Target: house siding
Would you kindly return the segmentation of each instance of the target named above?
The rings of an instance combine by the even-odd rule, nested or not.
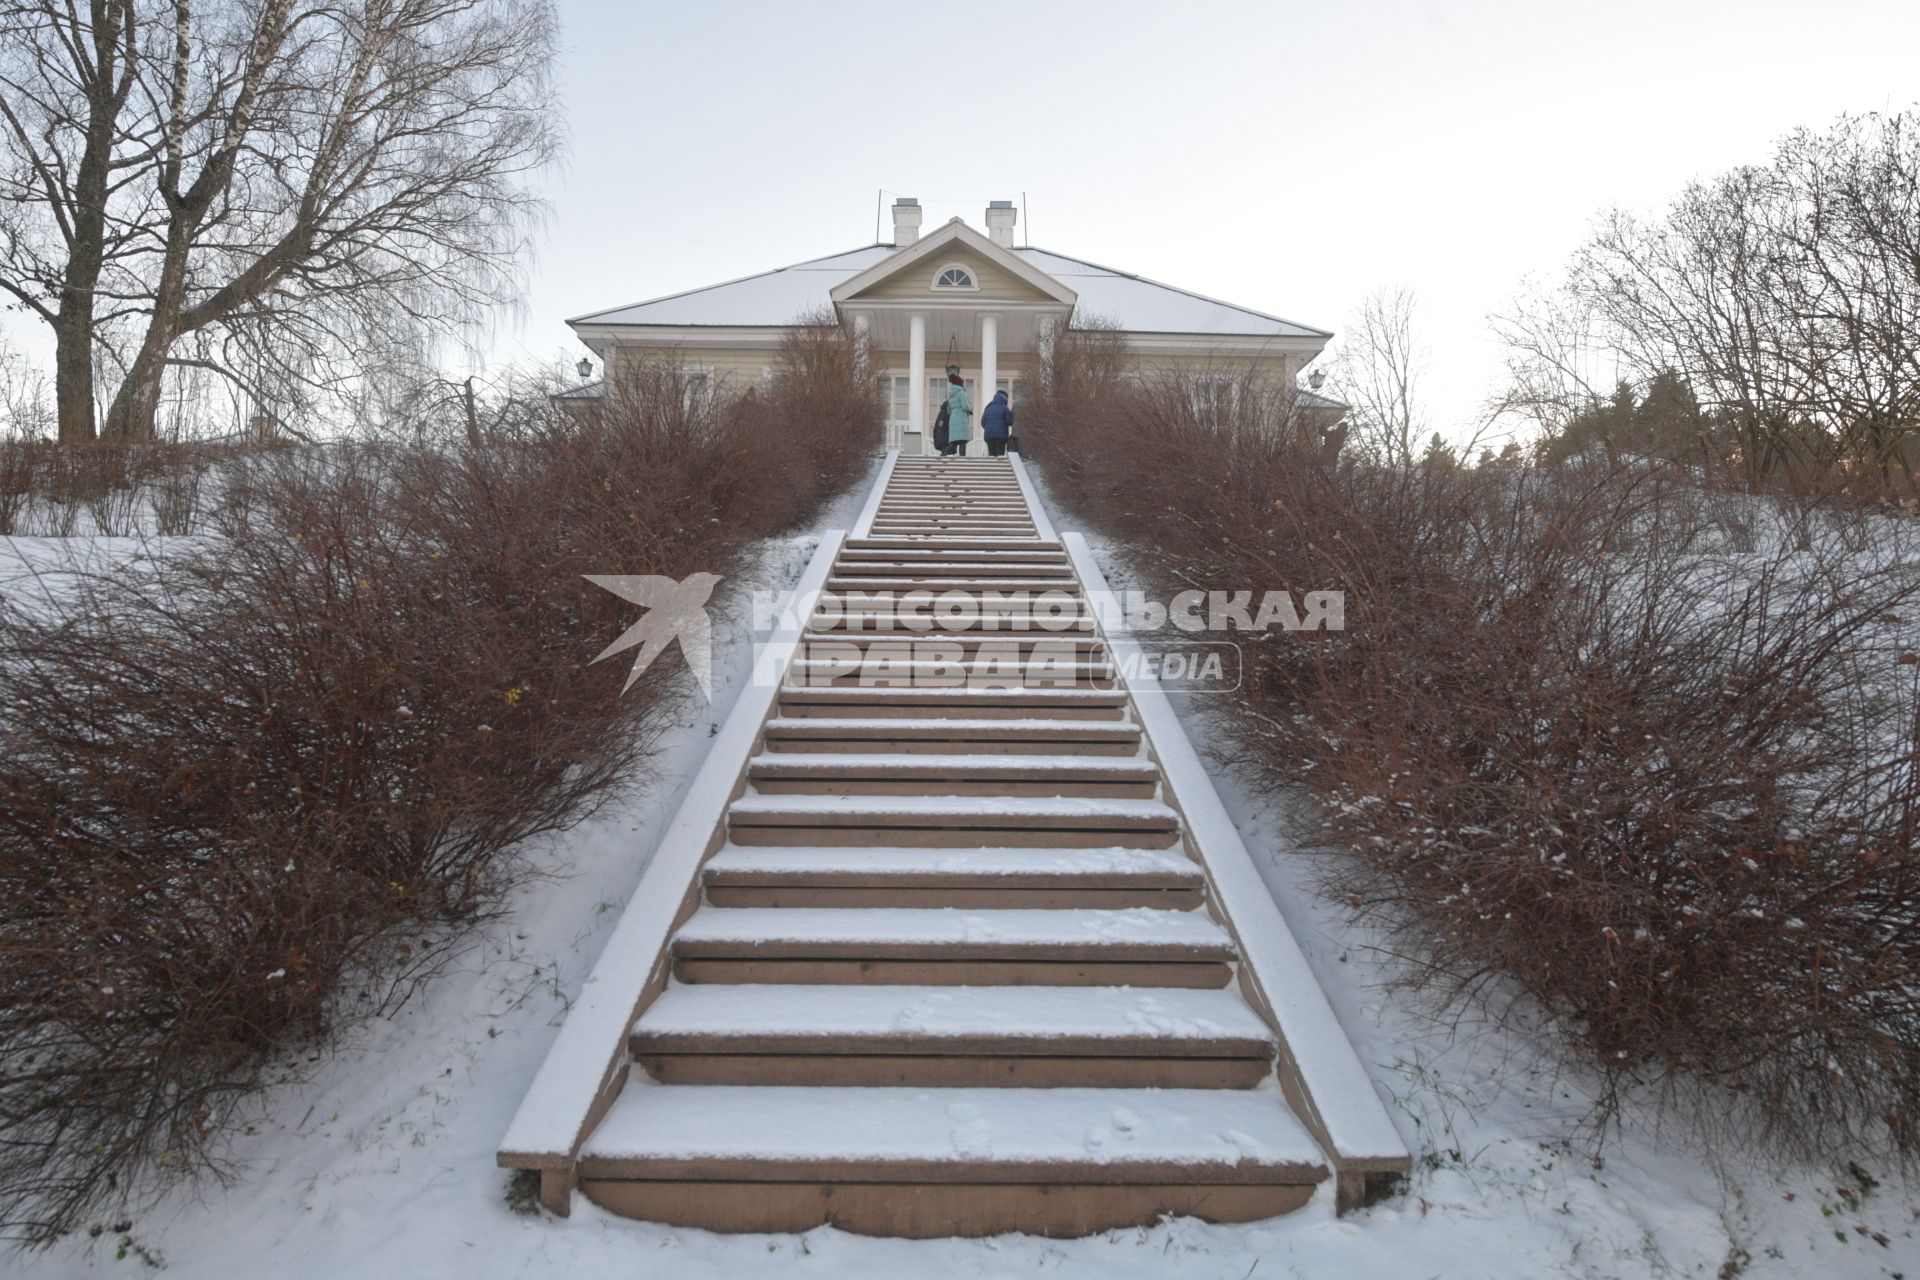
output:
[[[656,347],[636,346],[621,346],[613,350],[608,369],[611,378],[618,380],[625,372],[651,360],[673,359],[685,366],[710,371],[718,385],[740,391],[762,385],[777,360],[777,352],[772,350],[674,344]]]
[[[613,350],[607,373],[615,379],[645,360],[670,358],[711,372],[719,385],[741,390],[762,386],[778,359],[778,352],[769,349],[675,344],[653,347],[624,345]],[[1137,356],[1134,364],[1144,377],[1158,374],[1215,375],[1239,380],[1249,377],[1290,382],[1297,377],[1306,357],[1283,354],[1255,357],[1199,353],[1176,355],[1150,354]],[[1000,376],[1026,380],[1036,375],[1037,361],[1032,352],[1000,351],[997,365]],[[901,348],[875,352],[875,374],[904,374],[910,363],[910,353]],[[955,357],[969,376],[977,376],[981,366],[981,351],[955,352]],[[937,376],[946,359],[945,353],[928,353],[929,376]]]
[[[985,302],[1053,302],[1047,294],[998,265],[967,249],[956,246],[950,252],[919,262],[879,281],[846,302],[853,306],[858,300],[879,301],[927,300],[936,303],[976,301]],[[962,265],[973,273],[980,288],[978,292],[962,291],[934,292],[931,285],[938,272],[948,265]]]

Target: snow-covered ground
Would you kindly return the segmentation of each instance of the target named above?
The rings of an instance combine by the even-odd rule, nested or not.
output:
[[[1594,1158],[1571,1141],[1583,1109],[1579,1083],[1514,1029],[1436,1023],[1381,990],[1394,968],[1338,910],[1313,894],[1313,858],[1290,845],[1281,812],[1221,778],[1226,804],[1419,1162],[1405,1194],[1367,1211],[1337,1219],[1325,1194],[1303,1211],[1271,1223],[1225,1227],[1185,1219],[1069,1242],[1020,1237],[912,1242],[854,1237],[828,1227],[789,1236],[720,1236],[614,1218],[578,1197],[568,1221],[517,1212],[507,1204],[508,1175],[493,1166],[494,1147],[748,670],[748,654],[719,627],[713,705],[693,700],[662,745],[656,782],[551,843],[545,856],[557,877],[524,891],[508,919],[472,939],[462,962],[393,1018],[374,1024],[260,1099],[258,1123],[235,1145],[232,1183],[179,1189],[128,1219],[34,1257],[0,1256],[0,1271],[38,1277],[135,1274],[155,1267],[198,1280],[410,1280],[433,1277],[915,1277],[920,1280],[1035,1274],[1113,1278],[1656,1276],[1920,1276],[1920,1198],[1885,1168],[1868,1168],[1874,1187],[1845,1170],[1717,1165],[1672,1136],[1632,1126]],[[815,544],[803,538],[770,548],[764,577],[773,586],[795,578]],[[852,508],[830,514],[844,527]]]

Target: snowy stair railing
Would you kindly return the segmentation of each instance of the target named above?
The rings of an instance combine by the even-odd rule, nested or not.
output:
[[[756,657],[754,672],[734,704],[525,1095],[495,1156],[501,1167],[539,1172],[541,1204],[558,1215],[568,1215],[580,1147],[623,1088],[631,1066],[627,1040],[633,1024],[667,985],[672,935],[700,904],[702,863],[725,842],[729,805],[746,790],[746,774],[777,701],[778,689],[845,538],[844,530],[827,531],[796,586],[793,608],[779,617],[773,634]],[[894,458],[888,458],[874,492],[883,489]]]
[[[1159,681],[1139,658],[1141,645],[1095,609],[1096,622],[1115,663],[1119,687],[1128,691],[1150,753],[1161,766],[1168,804],[1181,815],[1188,842],[1202,866],[1223,925],[1237,944],[1242,991],[1270,1021],[1278,1037],[1277,1076],[1285,1098],[1335,1167],[1337,1208],[1342,1212],[1368,1204],[1390,1190],[1411,1168],[1411,1157],[1287,923],[1282,916]],[[1113,600],[1111,590],[1083,535],[1069,532],[1062,539],[1085,592],[1095,600]]]
[[[1009,457],[1017,484],[1031,511],[1040,538],[1045,541],[1053,542],[1058,540],[1058,536],[1045,508],[1039,500],[1025,466],[1024,459],[1018,454],[1010,452]]]
[[[880,467],[869,494],[848,537],[857,539],[869,536],[878,510],[900,457],[900,451],[896,448],[888,450]]]

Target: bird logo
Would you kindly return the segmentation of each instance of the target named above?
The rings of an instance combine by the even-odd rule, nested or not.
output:
[[[669,643],[678,641],[689,668],[709,702],[712,698],[712,625],[705,606],[720,576],[700,571],[680,580],[654,575],[584,575],[589,581],[649,611],[591,661],[597,662],[635,646],[640,646],[622,693],[626,692]]]

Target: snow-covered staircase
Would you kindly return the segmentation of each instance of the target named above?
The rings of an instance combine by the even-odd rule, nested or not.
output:
[[[705,847],[679,903],[632,905],[646,916],[632,945],[617,936],[589,986],[611,965],[647,970],[607,976],[632,988],[621,1054],[590,1089],[565,1154],[555,1151],[550,1083],[577,1019],[604,1035],[615,1015],[576,1011],[502,1148],[501,1163],[542,1170],[544,1201],[561,1211],[573,1187],[617,1214],[724,1231],[788,1231],[831,1222],[853,1231],[914,1236],[1024,1231],[1076,1235],[1177,1213],[1240,1221],[1295,1210],[1336,1170],[1347,1202],[1406,1159],[1392,1148],[1358,1167],[1328,1151],[1327,1126],[1247,968],[1236,935],[1086,598],[1080,576],[1010,460],[894,459],[860,531],[815,576],[828,593],[793,640],[792,662],[753,731],[732,736],[734,781]]]

